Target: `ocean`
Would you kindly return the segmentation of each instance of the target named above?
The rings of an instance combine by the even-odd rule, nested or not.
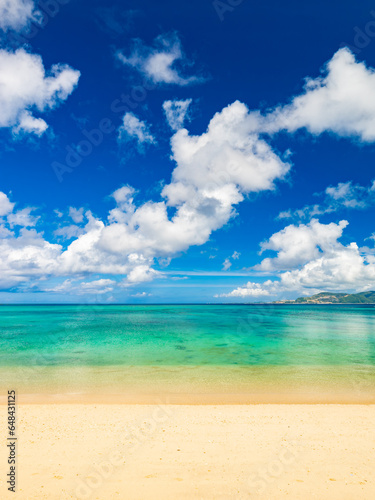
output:
[[[296,365],[337,365],[356,364],[375,365],[375,306],[323,305],[319,306],[241,305],[152,305],[148,306],[120,305],[50,305],[0,306],[0,366],[27,365],[34,362],[43,365],[77,366],[82,365]]]
[[[124,391],[172,391],[193,392],[205,386],[212,393],[218,388],[221,392],[246,391],[281,385],[302,391],[304,387],[313,387],[317,390],[336,389],[340,385],[348,390],[373,391],[375,376],[375,307],[364,305],[303,305],[299,306],[279,305],[14,305],[0,307],[0,371],[3,387],[13,385],[27,392],[93,391],[99,388],[120,393]]]

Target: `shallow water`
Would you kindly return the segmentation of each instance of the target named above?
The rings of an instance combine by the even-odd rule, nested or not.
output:
[[[202,366],[206,365],[277,366],[333,366],[358,365],[375,366],[375,306],[284,306],[260,305],[252,306],[230,305],[171,305],[137,306],[120,305],[100,306],[75,305],[63,306],[33,306],[0,306],[0,366],[47,366],[64,367],[103,366]]]

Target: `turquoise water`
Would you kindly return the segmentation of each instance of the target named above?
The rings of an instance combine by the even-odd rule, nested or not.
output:
[[[375,306],[254,306],[222,305],[90,306],[34,306],[0,306],[0,366],[26,366],[31,364],[45,366],[100,366],[123,365],[129,366],[156,365],[244,365],[248,366],[265,365],[291,366],[298,365],[375,365]]]

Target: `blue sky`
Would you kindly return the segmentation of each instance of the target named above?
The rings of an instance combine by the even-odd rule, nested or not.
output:
[[[237,0],[176,2],[52,0],[37,3],[32,0],[0,0],[0,260],[0,302],[86,302],[121,303],[270,301],[323,291],[358,291],[375,289],[375,261],[374,236],[375,190],[373,166],[375,142],[375,11],[370,2],[254,2]]]

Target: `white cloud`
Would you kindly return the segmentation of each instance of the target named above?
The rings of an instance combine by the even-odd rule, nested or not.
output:
[[[319,215],[330,213],[344,209],[365,209],[375,204],[375,180],[369,188],[350,182],[340,183],[336,186],[331,186],[327,187],[323,194],[325,198],[321,204],[308,205],[300,209],[281,212],[278,216],[279,219],[287,218],[300,219],[310,219]]]
[[[322,224],[314,218],[309,224],[291,225],[272,235],[269,240],[261,244],[261,251],[271,250],[278,253],[276,257],[265,259],[255,268],[262,271],[272,271],[293,268],[319,257],[322,252],[327,252],[340,244],[336,241],[342,236],[343,229],[349,224],[344,220],[337,224],[333,223],[329,224]]]
[[[161,276],[161,273],[152,269],[147,265],[139,265],[133,268],[129,273],[127,277],[126,283],[141,283],[151,281],[156,277]]]
[[[269,144],[250,131],[249,112],[245,105],[237,101],[216,114],[210,122],[207,131],[199,136],[190,136],[186,129],[179,130],[172,138],[172,152],[177,165],[172,175],[172,183],[164,188],[163,194],[168,198],[168,204],[173,205],[186,200],[197,192],[207,200],[211,200],[211,207],[207,207],[207,211],[214,208],[212,204],[215,200],[222,206],[236,204],[243,199],[242,193],[255,192],[274,189],[274,181],[283,178],[289,170],[290,165],[282,161],[273,151]]]
[[[35,226],[39,218],[39,216],[30,215],[36,209],[32,207],[27,207],[18,211],[14,212],[15,203],[11,202],[6,194],[0,191],[0,217],[5,217],[5,221],[0,220],[0,224],[2,222],[4,227],[4,223],[8,224],[11,229],[15,226],[30,227]],[[2,233],[9,235],[9,233],[7,230],[3,229]]]
[[[356,61],[354,55],[346,48],[341,48],[327,64],[322,75],[316,79],[308,78],[305,85],[304,93],[296,97],[287,106],[280,106],[262,118],[259,114],[254,118],[255,125],[270,133],[285,130],[293,132],[301,128],[305,128],[314,135],[329,131],[343,137],[355,137],[361,140],[370,142],[375,139],[375,74],[373,68],[367,68],[364,63]]]
[[[80,292],[84,294],[86,293],[95,294],[102,294],[107,293],[113,291],[114,287],[116,283],[114,280],[108,279],[101,279],[88,282],[84,282],[80,283]]]
[[[56,293],[63,292],[71,292],[74,287],[74,281],[70,279],[68,279],[63,282],[51,288],[46,287],[42,290],[48,292],[58,292]]]
[[[19,116],[18,124],[13,127],[13,130],[16,135],[21,132],[33,134],[40,136],[47,130],[48,124],[41,118],[36,118],[28,111],[22,111]]]
[[[69,239],[76,238],[81,235],[85,233],[84,228],[82,228],[78,226],[73,224],[74,225],[64,226],[59,228],[54,231],[54,235],[62,237],[64,239]]]
[[[239,287],[227,294],[223,294],[215,295],[215,297],[230,297],[228,298],[234,297],[241,298],[254,297],[267,296],[271,295],[270,291],[266,289],[270,282],[263,284],[249,282],[243,287]]]
[[[30,213],[36,209],[31,207],[27,207],[14,213],[12,213],[7,216],[7,220],[10,226],[11,227],[18,226],[27,227],[31,227],[35,226],[40,216],[34,216]]]
[[[359,291],[373,289],[375,281],[375,259],[372,254],[364,253],[358,248],[357,244],[353,242],[346,246],[340,244],[336,247],[324,253],[319,257],[305,264],[302,268],[284,273],[281,277],[281,283],[284,288],[293,290],[310,289],[314,289],[335,291],[346,290]]]
[[[277,256],[262,262],[257,268],[272,271],[279,269],[284,269],[289,265],[291,269],[279,273],[279,279],[273,281],[269,280],[261,284],[249,282],[244,287],[240,287],[227,294],[220,295],[227,297],[244,297],[253,296],[259,288],[270,295],[275,296],[285,293],[301,294],[314,293],[321,291],[343,291],[356,292],[374,289],[375,279],[375,258],[374,251],[370,249],[360,249],[355,242],[345,245],[338,241],[348,222],[342,221],[338,224],[321,224],[317,221],[312,221],[309,225],[289,226],[282,231],[272,236],[268,241],[273,242],[267,246],[277,252]],[[301,251],[301,256],[296,254]]]
[[[375,201],[375,195],[374,184],[369,188],[365,188],[359,185],[353,185],[350,181],[345,183],[340,183],[336,186],[332,187],[328,187],[325,192],[329,198],[330,198],[339,205],[341,205],[347,208],[366,208],[368,200],[363,198],[373,197],[371,198]]]
[[[145,144],[153,144],[157,142],[149,130],[149,126],[145,122],[141,120],[131,112],[127,112],[123,117],[123,124],[119,128],[119,140],[124,140],[135,139],[138,145],[142,146]]]
[[[283,211],[278,214],[277,219],[295,219],[299,220],[306,219],[310,220],[312,218],[322,214],[321,208],[318,204],[306,206],[301,209],[292,210],[292,209],[287,210]]]
[[[85,220],[89,221],[93,219],[91,212],[89,211],[84,212],[83,206],[78,209],[74,207],[69,207],[68,214],[75,224],[71,224],[66,226],[62,225],[54,231],[54,235],[63,239],[68,240],[73,238],[77,238],[85,233],[85,228],[82,224]],[[63,213],[57,210],[53,212],[55,212],[58,218],[63,217]]]
[[[35,0],[0,0],[0,28],[5,31],[12,29],[18,31],[28,26],[30,22],[34,21],[38,22],[41,16],[41,12],[35,8]]]
[[[279,158],[268,144],[255,135],[247,132],[248,109],[243,104],[236,102],[215,115],[211,121],[206,132],[200,136],[190,136],[187,130],[181,130],[172,137],[172,153],[176,163],[171,182],[163,187],[161,202],[148,201],[137,207],[134,203],[134,189],[125,185],[112,194],[117,207],[109,212],[107,222],[94,218],[90,212],[85,213],[87,220],[82,232],[64,250],[58,245],[49,246],[40,235],[34,235],[35,245],[31,242],[26,243],[24,238],[18,239],[17,244],[20,248],[17,277],[27,280],[32,276],[71,276],[76,274],[91,273],[122,275],[126,276],[123,286],[148,281],[162,275],[152,267],[156,259],[169,259],[193,245],[201,245],[208,240],[212,232],[220,228],[236,215],[234,207],[243,200],[247,193],[274,189],[276,180],[283,179],[291,166]],[[0,242],[4,249],[3,269],[8,265],[8,276],[14,275],[14,265],[9,259],[10,245],[16,245],[16,237],[9,243]],[[72,236],[72,226],[57,229],[60,235]],[[37,261],[32,264],[33,255]],[[44,245],[45,251],[39,251]],[[24,258],[26,252],[30,257]]]
[[[176,164],[169,183],[163,187],[159,201],[148,201],[137,206],[134,201],[135,191],[127,185],[112,193],[117,205],[103,221],[86,212],[87,222],[78,236],[65,249],[59,245],[48,243],[38,232],[21,229],[18,236],[8,236],[0,241],[0,273],[2,286],[12,286],[36,277],[69,276],[86,274],[121,275],[125,277],[119,286],[127,286],[162,276],[153,267],[156,261],[163,259],[169,260],[192,246],[206,243],[213,232],[227,224],[236,214],[236,206],[249,194],[275,189],[275,184],[288,174],[291,165],[280,158],[260,133],[276,131],[284,127],[291,131],[303,126],[315,134],[327,130],[342,135],[352,135],[366,140],[375,139],[372,133],[374,109],[371,116],[373,92],[373,72],[355,61],[352,55],[344,50],[337,53],[329,64],[327,76],[308,84],[305,94],[284,108],[279,108],[265,117],[256,112],[250,112],[245,105],[237,101],[215,114],[204,133],[195,137],[185,129],[179,129],[171,139],[172,157]],[[266,257],[257,267],[262,273],[275,271],[280,274],[280,280],[271,284],[249,284],[247,294],[273,293],[277,290],[319,286],[325,283],[331,288],[349,286],[354,288],[370,286],[374,273],[374,255],[360,250],[354,243],[345,247],[339,241],[347,221],[325,225],[313,220],[308,224],[292,225],[275,234],[262,245],[262,250],[276,252],[276,257]],[[348,195],[348,190],[342,186],[327,192],[328,196],[337,203]],[[316,117],[311,109],[311,100],[321,112]],[[366,105],[362,94],[367,90]]]
[[[232,263],[230,259],[237,260],[238,260],[241,254],[239,252],[235,251],[234,251],[231,257],[226,258],[223,263],[223,268],[222,266],[223,271],[226,271],[230,269],[232,265]],[[211,258],[211,257],[212,256],[208,257]]]
[[[6,229],[5,225],[0,223],[0,239],[9,237],[14,236],[14,233],[7,228]]]
[[[77,209],[73,207],[69,207],[69,215],[76,224],[83,222],[84,218],[84,211],[83,207]]]
[[[116,281],[109,279],[103,279],[95,280],[87,282],[81,281],[76,281],[68,279],[62,283],[51,288],[44,288],[43,291],[57,293],[67,293],[77,295],[83,295],[87,294],[92,295],[101,295],[113,291],[116,284]]]
[[[138,298],[143,298],[151,296],[152,294],[144,292],[140,292],[132,295],[130,296]]]
[[[166,116],[167,121],[169,125],[172,130],[176,131],[183,127],[184,122],[187,117],[188,109],[193,99],[187,99],[185,100],[170,100],[164,101],[163,105],[163,109]]]
[[[135,190],[130,186],[126,185],[116,190],[112,195],[116,202],[116,208],[112,209],[109,213],[108,220],[112,223],[120,222],[123,223],[127,223],[135,210],[134,200]]]
[[[157,84],[163,83],[183,86],[203,81],[202,78],[194,76],[184,76],[182,72],[187,66],[191,66],[191,64],[186,58],[182,50],[181,43],[176,34],[158,35],[151,47],[144,46],[139,40],[136,40],[134,49],[129,56],[125,56],[123,52],[119,51],[116,53],[118,59],[125,65],[135,68],[153,82]]]
[[[32,278],[37,278],[52,275],[57,272],[57,263],[62,249],[60,245],[48,243],[42,236],[33,229],[22,228],[19,235],[0,240],[0,288],[8,288],[26,282]]]
[[[120,209],[126,211],[130,208],[133,203],[133,197],[135,193],[135,191],[133,187],[126,185],[116,190],[112,195]]]
[[[226,271],[229,270],[232,265],[232,264],[229,258],[226,258],[223,263],[222,269],[224,270],[222,271]]]
[[[4,216],[8,214],[13,211],[13,208],[15,204],[11,202],[6,194],[0,191],[0,217]]]
[[[15,52],[0,49],[0,127],[9,128],[16,134],[21,132],[42,135],[49,126],[42,118],[33,116],[35,112],[40,113],[56,107],[72,93],[78,82],[80,72],[66,65],[59,64],[53,65],[50,71],[46,73],[41,57],[35,54],[30,54],[23,49],[19,49]]]

